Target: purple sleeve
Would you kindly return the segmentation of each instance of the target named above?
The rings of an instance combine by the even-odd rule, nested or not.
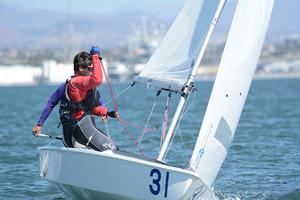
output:
[[[52,94],[44,108],[37,124],[41,126],[43,125],[45,121],[48,117],[52,111],[53,109],[58,103],[61,99],[62,96],[64,92],[65,83],[61,85],[60,85],[54,93]]]
[[[102,106],[104,105],[104,101],[101,100],[100,97],[101,99],[100,91],[98,89],[99,97],[99,105]]]
[[[103,106],[104,104],[104,102],[103,101],[99,99],[99,106]]]

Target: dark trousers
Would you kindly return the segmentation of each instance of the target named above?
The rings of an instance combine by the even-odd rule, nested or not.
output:
[[[117,150],[117,146],[113,143],[113,141],[102,132],[96,128],[94,121],[92,117],[88,115],[87,115],[78,121],[73,120],[63,124],[64,145],[68,147],[74,147],[74,141],[75,141],[86,147],[91,148],[97,151],[113,150]]]

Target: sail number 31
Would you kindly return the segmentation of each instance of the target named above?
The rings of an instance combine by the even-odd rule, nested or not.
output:
[[[161,172],[157,169],[153,168],[150,173],[150,177],[152,177],[153,178],[152,183],[153,184],[149,184],[149,188],[151,193],[154,195],[158,195],[160,193],[161,189],[161,183],[160,185],[161,177]],[[165,179],[164,192],[164,196],[166,199],[168,192],[168,188],[169,176],[169,172],[166,172]]]

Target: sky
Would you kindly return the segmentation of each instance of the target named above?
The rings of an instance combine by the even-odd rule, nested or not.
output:
[[[28,0],[24,1],[18,0],[0,0],[3,4],[11,5],[18,8],[25,8],[29,10],[40,10],[42,9],[53,10],[62,12],[66,12],[70,9],[72,13],[80,13],[84,12],[99,13],[99,12],[104,13],[110,13],[114,12],[117,13],[118,11],[126,9],[131,10],[142,10],[147,9],[160,10],[163,6],[164,10],[168,10],[168,8],[173,9],[179,9],[183,4],[185,0]],[[234,2],[238,0],[228,0],[230,2]]]
[[[127,40],[127,35],[133,32],[133,27],[140,23],[143,17],[147,18],[147,22],[160,23],[167,26],[171,24],[181,8],[185,0],[22,0],[0,0],[0,38],[1,36],[1,28],[7,32],[12,32],[17,35],[11,38],[14,42],[16,38],[28,38],[28,43],[41,37],[49,38],[54,37],[58,37],[67,31],[61,31],[65,27],[60,24],[70,19],[73,21],[74,26],[80,27],[75,35],[80,35],[79,31],[84,31],[89,30],[89,33],[96,33],[93,28],[101,25],[105,29],[102,33],[107,32],[107,34],[111,33],[108,38],[113,38],[111,34],[116,35],[121,39],[121,36]],[[12,41],[7,40],[7,34],[0,41],[0,47],[3,43],[10,44]],[[70,13],[70,17],[64,15]],[[23,43],[25,43],[25,39],[22,39]],[[21,19],[23,23],[19,23]],[[93,22],[93,27],[90,26]],[[18,27],[13,25],[18,24]]]
[[[63,12],[67,12],[71,8],[72,13],[89,12],[93,13],[106,12],[117,12],[118,10],[129,9],[153,9],[157,9],[162,6],[171,7],[179,7],[183,4],[184,0],[87,0],[42,0],[44,1],[38,0],[28,0],[24,1],[16,0],[0,0],[0,2],[5,4],[27,9],[32,10],[49,9]]]
[[[17,37],[25,36],[37,38],[46,31],[49,34],[44,37],[51,37],[50,33],[55,34],[61,33],[60,29],[65,27],[60,24],[69,19],[73,20],[75,24],[81,22],[80,26],[88,30],[92,26],[88,26],[87,22],[96,24],[93,28],[101,24],[110,33],[119,33],[124,35],[132,30],[132,24],[141,21],[141,17],[144,16],[151,22],[160,22],[169,25],[178,13],[185,0],[22,0],[0,0],[0,38],[1,36],[0,45],[4,43],[10,44],[12,41],[8,40],[6,35],[1,34],[1,30],[9,30],[19,35],[14,37],[10,35],[12,40]],[[297,19],[300,19],[300,0],[275,0],[275,4],[269,30],[269,38],[274,39],[283,34],[289,34],[300,33],[300,27]],[[228,2],[221,17],[225,22],[226,27],[229,27],[231,19],[227,13],[233,14],[235,4],[238,0],[227,0]],[[222,31],[224,29],[220,22],[219,26]],[[66,14],[71,14],[69,18]],[[20,24],[20,18],[23,22]]]

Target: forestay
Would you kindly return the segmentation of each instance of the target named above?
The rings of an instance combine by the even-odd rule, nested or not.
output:
[[[143,71],[136,77],[136,81],[142,83],[155,87],[169,89],[177,91],[180,91],[187,81],[199,53],[203,45],[219,4],[220,0],[187,0],[179,14],[168,31],[157,49],[147,63]]]
[[[234,135],[248,92],[256,67],[266,33],[272,11],[274,0],[239,0],[222,58],[217,76],[200,131],[192,157],[190,167],[198,173],[200,178],[209,186],[211,186],[227,154],[228,149]]]

